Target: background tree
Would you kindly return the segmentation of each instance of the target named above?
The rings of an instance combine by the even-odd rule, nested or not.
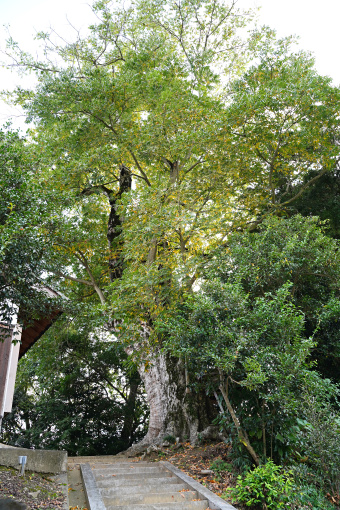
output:
[[[63,317],[20,361],[13,411],[4,419],[2,433],[3,440],[17,446],[53,449],[66,449],[70,455],[88,455],[115,454],[129,447],[133,443],[144,436],[147,423],[147,411],[140,379],[135,369],[126,370],[124,363],[127,357],[122,349],[117,349],[115,340],[107,334],[97,334],[76,328]]]
[[[0,133],[0,186],[1,190],[0,203],[0,314],[2,322],[11,322],[11,317],[20,309],[20,320],[28,322],[42,314],[48,316],[56,303],[51,303],[45,294],[38,290],[42,285],[42,274],[49,266],[49,249],[43,241],[43,229],[49,215],[53,213],[55,201],[50,200],[51,196],[44,188],[44,182],[36,178],[38,167],[37,159],[32,149],[18,133],[11,130],[8,125]]]
[[[296,201],[292,203],[290,210],[290,214],[294,214],[299,213],[305,216],[319,216],[321,220],[327,221],[327,234],[339,240],[340,234],[340,170],[338,166],[334,171],[327,172],[312,186],[301,195]],[[316,176],[316,172],[312,171],[306,177],[307,180]],[[301,185],[304,186],[304,181]]]
[[[238,184],[244,184],[236,206],[259,217],[270,213],[281,214],[293,208],[297,200],[303,200],[307,193],[320,193],[321,183],[327,182],[337,166],[339,159],[339,126],[337,118],[340,97],[338,88],[332,86],[330,78],[319,76],[315,71],[313,58],[305,52],[292,52],[292,41],[287,38],[274,43],[270,40],[263,44],[259,56],[259,63],[246,71],[242,77],[231,84],[232,104],[227,110],[226,128],[235,143],[227,145],[226,157]]]

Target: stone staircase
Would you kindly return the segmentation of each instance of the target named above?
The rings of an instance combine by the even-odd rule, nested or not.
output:
[[[193,510],[205,510],[209,507],[207,500],[200,500],[196,491],[189,490],[185,484],[162,465],[144,462],[135,463],[131,462],[107,465],[96,465],[92,470],[106,509],[111,510],[171,510],[178,510],[182,509]]]
[[[82,476],[87,497],[89,510],[199,510],[219,509],[224,510],[235,510],[232,506],[206,489],[170,464],[165,462],[150,463],[141,461],[124,462],[80,464]],[[211,498],[220,500],[221,504],[211,504]],[[204,498],[204,492],[209,493],[208,498]],[[195,490],[195,485],[200,491]]]

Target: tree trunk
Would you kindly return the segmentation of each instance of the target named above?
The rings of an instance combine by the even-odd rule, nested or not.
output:
[[[129,169],[125,165],[121,165],[119,179],[119,191],[114,195],[109,189],[107,192],[111,208],[108,223],[107,237],[110,249],[109,268],[111,281],[122,277],[123,266],[122,243],[120,237],[122,229],[122,219],[117,211],[116,201],[121,198],[122,194],[130,191],[132,182],[131,173]]]
[[[126,404],[124,420],[124,423],[121,434],[121,440],[129,446],[131,446],[133,439],[133,430],[135,414],[135,407],[138,393],[138,389],[141,382],[138,373],[136,373],[136,377],[130,382],[130,389],[128,398]]]
[[[239,438],[241,442],[242,442],[253,459],[256,465],[259,466],[260,460],[257,454],[250,443],[248,436],[245,430],[243,430],[239,421],[231,404],[227,393],[222,384],[221,383],[220,389],[229,412],[231,416],[238,433]]]
[[[210,402],[205,395],[187,391],[185,366],[183,362],[168,355],[159,352],[150,359],[148,364],[140,364],[139,373],[144,384],[150,411],[148,433],[142,441],[131,448],[136,452],[142,450],[150,444],[162,444],[165,435],[170,435],[182,441],[187,440],[193,443],[197,441],[199,433],[208,427],[211,421],[213,413]],[[122,193],[131,191],[131,171],[122,164],[120,168],[119,191],[115,194],[106,189],[110,202],[111,209],[108,224],[107,236],[110,247],[110,276],[112,281],[122,276],[124,259],[121,232],[124,225],[124,218],[119,216],[116,205],[116,200],[120,198]],[[178,180],[179,166],[178,162],[173,163],[167,161],[171,171],[170,180],[172,184]],[[153,239],[148,258],[148,263],[153,263],[157,255],[157,239]],[[128,423],[121,434],[126,438]],[[133,354],[133,350],[127,349],[128,354]],[[148,334],[144,331],[143,336]]]
[[[210,402],[203,393],[186,392],[185,366],[182,361],[163,353],[158,353],[149,365],[140,367],[139,371],[145,387],[150,413],[148,433],[142,441],[132,449],[143,448],[148,445],[162,443],[166,434],[182,441],[188,440],[194,444],[199,437],[199,433],[208,427],[212,419],[213,411]]]

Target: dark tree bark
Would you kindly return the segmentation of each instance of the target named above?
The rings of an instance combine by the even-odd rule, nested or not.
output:
[[[123,428],[121,434],[121,438],[123,442],[129,446],[132,444],[133,438],[135,415],[134,413],[138,394],[138,390],[141,383],[141,380],[138,373],[136,373],[134,378],[130,382],[130,389],[126,404],[124,422]]]
[[[117,200],[119,200],[124,192],[129,192],[131,189],[132,179],[130,170],[125,165],[121,165],[120,169],[119,184],[119,191],[115,194],[107,192],[111,208],[108,223],[107,238],[109,242],[110,249],[109,268],[111,282],[118,278],[121,278],[123,270],[123,264],[122,245],[119,239],[122,229],[122,220],[117,210]]]

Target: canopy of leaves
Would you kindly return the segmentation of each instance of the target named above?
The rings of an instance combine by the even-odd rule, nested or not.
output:
[[[268,210],[282,210],[323,174],[333,169],[337,162],[340,96],[339,90],[315,72],[311,56],[294,52],[291,38],[277,41],[271,30],[245,32],[254,15],[218,1],[189,0],[181,3],[151,0],[126,7],[99,1],[93,7],[99,22],[91,27],[87,36],[62,46],[48,34],[41,34],[46,59],[35,60],[10,42],[11,49],[19,66],[36,72],[39,86],[33,91],[17,89],[13,99],[23,105],[30,120],[35,121],[35,153],[40,155],[40,171],[50,192],[64,195],[64,214],[51,222],[48,241],[54,250],[54,271],[58,279],[66,277],[64,293],[86,297],[95,292],[112,316],[126,322],[122,330],[129,341],[135,341],[142,321],[150,327],[157,315],[176,301],[183,290],[190,289],[199,274],[206,255],[217,247],[232,229],[257,221]],[[106,221],[112,206],[122,223],[116,241],[108,248]],[[122,165],[129,170],[133,180],[132,191],[120,194],[119,172]],[[110,283],[109,259],[124,261],[122,277]],[[300,187],[311,168],[318,174]]]
[[[242,77],[231,84],[232,103],[227,112],[227,123],[233,142],[228,146],[226,156],[233,167],[239,183],[243,183],[243,189],[238,201],[250,210],[258,213],[284,211],[302,195],[304,191],[322,176],[336,167],[339,159],[339,110],[340,100],[339,89],[332,86],[329,78],[319,76],[313,68],[313,59],[306,53],[293,53],[289,51],[289,41],[281,40],[275,47],[271,44],[264,44],[259,56],[260,64],[250,68]]]

